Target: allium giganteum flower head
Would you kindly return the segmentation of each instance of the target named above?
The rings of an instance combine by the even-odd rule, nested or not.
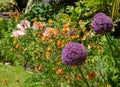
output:
[[[69,66],[74,66],[83,65],[84,64],[87,57],[87,51],[83,45],[76,42],[73,42],[69,44],[65,46],[65,47],[62,51],[62,59],[63,63]]]
[[[113,23],[111,18],[109,18],[106,14],[102,13],[98,13],[94,16],[94,20],[92,22],[92,28],[97,34],[101,34],[110,32],[111,31],[113,27]]]

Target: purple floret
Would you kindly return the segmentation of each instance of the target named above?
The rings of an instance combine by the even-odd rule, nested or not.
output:
[[[113,23],[111,18],[108,17],[108,16],[103,13],[98,13],[94,16],[94,20],[92,22],[92,26],[94,31],[98,34],[106,33],[110,32],[113,27]]]
[[[87,57],[87,51],[83,45],[76,42],[72,42],[74,43],[69,44],[66,46],[65,47],[62,51],[62,59],[63,63],[69,66],[73,66],[82,65],[84,64]]]

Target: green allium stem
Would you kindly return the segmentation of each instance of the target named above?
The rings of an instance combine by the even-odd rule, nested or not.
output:
[[[106,33],[105,36],[107,40],[112,53],[113,58],[116,64],[114,65],[117,66],[118,70],[120,71],[118,62],[117,61],[116,57],[114,53],[113,49],[108,36]]]
[[[81,75],[83,80],[85,81],[86,85],[86,87],[90,87],[89,83],[88,82],[84,76],[82,71],[81,67],[78,67],[78,69]]]
[[[108,37],[112,44],[115,48],[119,56],[120,53],[118,49],[112,40],[110,35],[108,33]]]

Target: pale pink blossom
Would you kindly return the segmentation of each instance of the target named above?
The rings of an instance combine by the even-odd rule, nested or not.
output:
[[[13,37],[17,37],[22,36],[26,34],[26,32],[21,30],[15,30],[17,31],[13,31],[11,36]]]
[[[30,28],[30,22],[26,20],[23,20],[19,23],[21,24],[17,24],[17,28],[23,30],[28,29],[26,28]]]

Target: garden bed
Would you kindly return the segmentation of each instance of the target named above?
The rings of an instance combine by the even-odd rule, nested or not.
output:
[[[2,75],[0,80],[2,81],[2,86],[5,85],[11,86],[10,82],[11,78],[16,77],[12,73],[13,71],[18,78],[17,72],[22,71],[19,78],[14,79],[13,83],[18,84],[23,84],[23,87],[119,87],[120,85],[120,43],[120,36],[114,32],[119,29],[119,23],[120,19],[119,14],[119,6],[117,10],[118,0],[110,1],[112,0],[107,0],[107,2],[104,0],[97,0],[94,3],[93,0],[80,0],[73,5],[68,5],[57,3],[52,4],[40,2],[33,2],[27,10],[25,14],[19,14],[18,10],[16,15],[14,12],[15,17],[5,18],[3,17],[8,17],[8,13],[1,13],[0,23],[0,59],[6,63],[7,61],[11,62],[13,66],[7,64],[8,66],[2,64],[1,69]],[[31,70],[32,74],[28,78],[24,77],[25,74],[23,73],[25,69]],[[2,77],[4,75],[9,74],[8,76]],[[12,70],[19,66],[16,70]],[[21,81],[22,77],[24,81]],[[112,35],[115,33],[116,35]]]

